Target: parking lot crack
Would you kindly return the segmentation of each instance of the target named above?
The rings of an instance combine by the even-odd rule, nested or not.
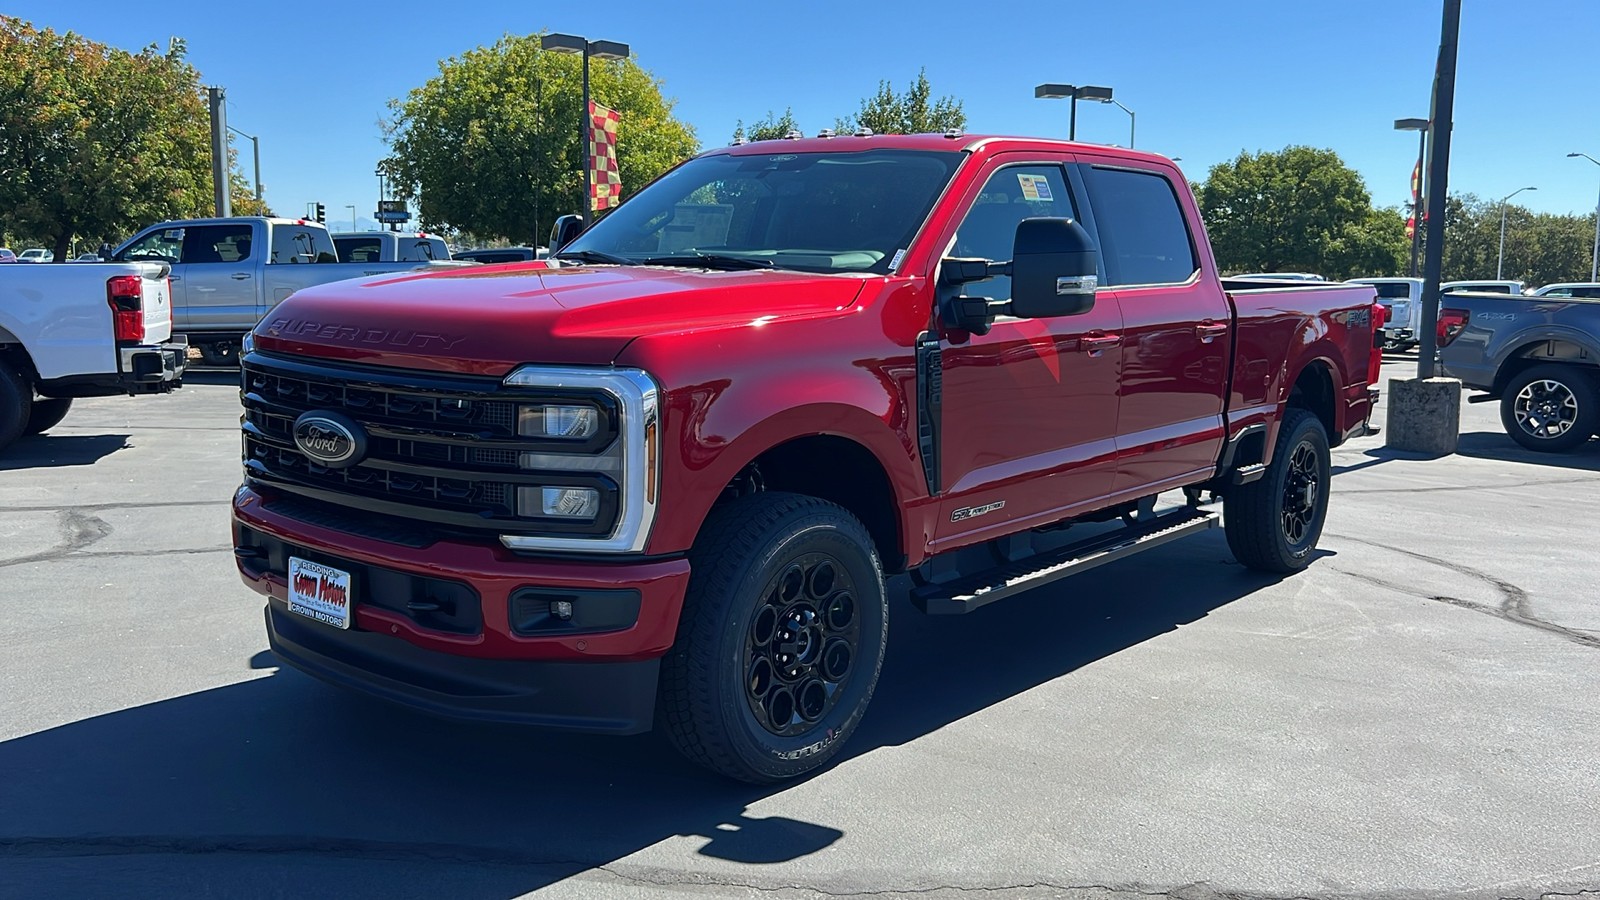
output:
[[[1342,569],[1340,573],[1404,594],[1489,614],[1517,624],[1546,632],[1587,647],[1600,648],[1600,637],[1541,619],[1533,611],[1531,598],[1526,590],[1503,579],[1467,565],[1390,545],[1351,536],[1331,534],[1327,536],[1391,552],[1434,565],[1490,585],[1501,595],[1498,607],[1476,604],[1453,597],[1419,591],[1413,587]]]
[[[0,561],[0,568],[57,559],[85,548],[103,539],[113,531],[112,526],[102,519],[75,509],[59,510],[59,528],[61,540],[49,549],[11,559]]]

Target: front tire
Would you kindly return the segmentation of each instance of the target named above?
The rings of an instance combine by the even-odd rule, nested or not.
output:
[[[877,552],[867,530],[846,510],[825,500],[770,491],[742,498],[712,512],[690,553],[691,577],[675,644],[662,663],[659,715],[673,744],[689,759],[727,777],[753,783],[768,783],[801,776],[830,762],[859,724],[876,686],[886,645],[887,601]]]
[[[215,341],[200,342],[197,346],[203,360],[209,366],[228,368],[238,366],[238,345],[235,341],[221,340]]]
[[[1289,408],[1282,421],[1269,468],[1257,482],[1232,487],[1224,500],[1224,525],[1228,544],[1238,561],[1250,569],[1276,574],[1290,574],[1308,566],[1325,523],[1331,474],[1329,441],[1322,423],[1315,415],[1305,409]]]
[[[1560,364],[1540,364],[1521,372],[1508,383],[1501,397],[1501,419],[1507,434],[1523,448],[1540,452],[1570,452],[1585,444],[1600,428],[1600,393],[1593,374],[1580,367]]]
[[[72,398],[45,398],[33,400],[24,430],[25,434],[34,435],[43,433],[61,422],[67,414],[72,404]]]

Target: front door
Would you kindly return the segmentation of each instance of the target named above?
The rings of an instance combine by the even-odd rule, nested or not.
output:
[[[1110,493],[1114,474],[1121,317],[1115,297],[1103,292],[1090,312],[1076,316],[1031,320],[1000,317],[987,335],[973,335],[944,326],[942,347],[943,387],[939,453],[943,501],[933,550],[945,550],[1018,529],[1021,524],[1046,524]],[[1069,158],[1043,159],[1031,156],[996,159],[963,199],[968,211],[947,239],[948,256],[1010,260],[1017,223],[1027,217],[1075,217],[1075,205],[1064,174]],[[1010,295],[1010,278],[998,277],[966,286],[966,295],[1005,299]]]
[[[175,280],[181,280],[187,309],[187,327],[198,331],[239,329],[243,323],[252,323],[257,319],[256,251],[252,246],[252,227],[247,221],[223,224],[189,226],[184,229],[182,257],[173,270]]]
[[[1118,462],[1114,492],[1169,488],[1210,473],[1219,457],[1224,438],[1223,407],[1232,342],[1230,305],[1216,278],[1202,277],[1195,237],[1190,234],[1171,173],[1127,168],[1124,160],[1115,167],[1086,164],[1081,169],[1093,210],[1107,280],[1115,290],[1123,320],[1121,395],[1117,429]]]

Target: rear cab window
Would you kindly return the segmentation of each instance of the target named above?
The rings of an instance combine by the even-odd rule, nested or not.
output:
[[[1172,183],[1164,174],[1149,171],[1089,166],[1082,171],[1092,207],[1109,285],[1118,286],[1171,285],[1189,282],[1199,267],[1192,234]]]
[[[274,222],[271,226],[271,253],[268,264],[306,264],[338,261],[337,250],[329,233],[320,227],[309,227],[290,222]]]
[[[377,237],[343,237],[334,239],[340,262],[370,263],[382,261],[382,239]]]

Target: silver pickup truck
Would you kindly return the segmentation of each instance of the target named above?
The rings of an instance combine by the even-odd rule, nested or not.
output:
[[[1470,402],[1500,401],[1502,422],[1509,436],[1525,448],[1546,452],[1570,452],[1583,446],[1600,431],[1600,299],[1561,298],[1480,293],[1445,294],[1438,321],[1439,359],[1446,373],[1485,393],[1468,398]]]
[[[186,335],[208,364],[229,366],[236,362],[238,342],[270,309],[299,289],[329,282],[451,264],[447,262],[339,262],[334,241],[323,225],[307,220],[255,217],[237,217],[163,222],[145,229],[112,252],[115,261],[158,262],[170,265],[175,333]]]

